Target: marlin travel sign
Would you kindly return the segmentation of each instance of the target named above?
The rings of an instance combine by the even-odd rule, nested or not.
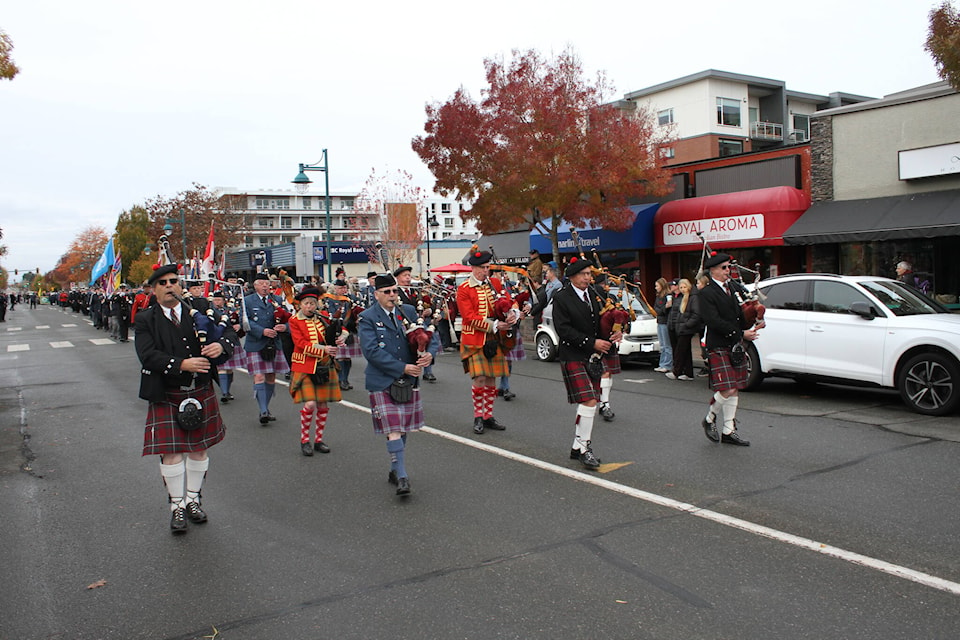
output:
[[[740,216],[728,216],[720,218],[671,222],[663,224],[663,244],[667,246],[701,243],[697,234],[701,233],[708,242],[738,241],[764,238],[764,217],[762,213]]]

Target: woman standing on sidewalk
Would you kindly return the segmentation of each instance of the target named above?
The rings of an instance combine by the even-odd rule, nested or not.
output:
[[[653,370],[665,374],[673,369],[673,353],[667,326],[668,317],[671,303],[668,280],[661,277],[655,283],[656,298],[654,304],[654,310],[656,314],[658,339],[660,346],[660,357],[658,367]]]

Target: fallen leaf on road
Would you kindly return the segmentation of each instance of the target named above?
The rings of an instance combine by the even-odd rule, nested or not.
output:
[[[86,589],[94,589],[106,586],[107,582],[105,579],[100,579],[93,583],[86,586]]]

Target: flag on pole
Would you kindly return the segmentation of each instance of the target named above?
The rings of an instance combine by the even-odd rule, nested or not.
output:
[[[94,265],[91,273],[90,282],[92,284],[101,276],[107,273],[112,266],[115,259],[114,252],[113,237],[108,242],[101,256]]]
[[[216,274],[215,253],[214,224],[212,220],[205,252],[201,266],[201,276],[204,280],[204,297],[208,297],[210,293],[210,277]]]
[[[113,266],[112,283],[114,292],[120,288],[121,282],[122,263],[120,251],[117,251]]]

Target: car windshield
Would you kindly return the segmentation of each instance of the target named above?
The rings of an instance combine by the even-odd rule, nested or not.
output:
[[[863,281],[858,284],[874,295],[881,303],[897,316],[903,316],[927,314],[948,313],[947,309],[913,289],[899,282],[882,280],[884,281]]]
[[[652,315],[651,310],[637,294],[635,291],[628,288],[622,292],[618,287],[611,287],[610,292],[620,299],[625,307],[628,301],[635,313],[642,315]]]

